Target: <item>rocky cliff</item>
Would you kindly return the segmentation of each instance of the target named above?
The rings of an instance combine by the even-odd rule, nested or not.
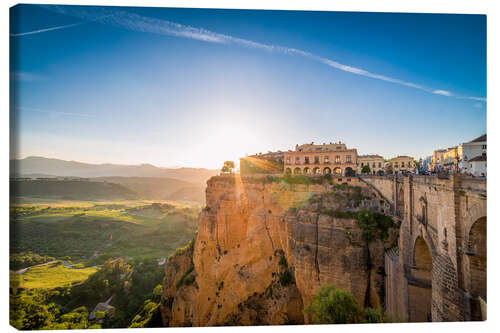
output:
[[[246,176],[214,176],[207,182],[206,197],[207,206],[200,215],[198,233],[192,244],[175,254],[167,263],[163,287],[162,318],[166,326],[200,326],[278,324],[302,324],[310,320],[303,310],[320,286],[329,284],[350,291],[361,306],[380,307],[383,301],[384,289],[384,250],[395,244],[397,231],[382,213],[389,210],[389,205],[379,194],[357,182],[357,178],[350,179],[354,186],[337,184],[329,180],[315,182],[270,176]]]

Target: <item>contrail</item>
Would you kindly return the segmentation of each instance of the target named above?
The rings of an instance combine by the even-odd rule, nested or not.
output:
[[[88,22],[80,22],[78,23],[70,24],[66,25],[53,27],[49,28],[41,29],[33,31],[20,33],[14,34],[11,33],[10,36],[12,37],[16,37],[28,35],[36,34],[45,32],[50,31],[62,29],[71,27],[81,25]]]
[[[28,32],[19,33],[15,34],[10,34],[11,37],[16,37],[41,33],[49,31],[58,30],[81,25],[86,24],[91,22],[85,21],[87,22],[81,22],[65,25],[48,28],[36,30]],[[106,17],[111,16],[112,15],[107,15],[105,16],[99,17],[90,21],[97,21]]]
[[[145,32],[197,40],[205,42],[223,44],[232,44],[250,48],[257,49],[289,55],[295,55],[304,57],[319,62],[336,69],[354,74],[400,85],[424,91],[432,94],[460,99],[468,99],[485,102],[487,98],[458,95],[446,90],[429,88],[418,84],[387,76],[375,73],[362,69],[342,64],[334,60],[319,56],[306,51],[293,48],[261,43],[215,32],[200,28],[188,26],[166,20],[147,17],[124,11],[116,11],[101,7],[91,7],[47,5],[42,5],[43,8],[63,14],[88,20],[100,20],[100,23],[137,32]],[[97,14],[106,14],[108,15],[93,19]]]
[[[13,106],[13,108],[19,110],[34,111],[40,113],[50,114],[53,115],[74,116],[81,117],[94,118],[97,116],[96,115],[81,113],[66,112],[54,111],[44,110],[36,108],[28,107]]]

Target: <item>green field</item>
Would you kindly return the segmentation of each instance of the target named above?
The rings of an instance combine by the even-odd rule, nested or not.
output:
[[[91,267],[78,269],[73,269],[65,267],[62,262],[58,261],[58,262],[51,264],[33,267],[23,274],[18,274],[20,279],[20,287],[27,289],[55,289],[55,288],[71,286],[78,284],[84,281],[92,274],[96,272],[99,268],[95,267]]]
[[[154,258],[166,257],[178,248],[184,246],[193,236],[197,228],[197,217],[201,207],[190,203],[168,202],[154,202],[141,200],[134,201],[100,202],[60,201],[38,203],[34,202],[11,204],[10,211],[11,253],[22,253],[30,251],[37,254],[62,259],[69,257],[76,262],[83,262],[87,265],[101,264],[109,257]]]
[[[111,327],[130,327],[134,318],[141,318],[133,325],[160,326],[159,307],[164,267],[157,264],[158,259],[167,257],[191,241],[197,230],[200,205],[191,202],[134,200],[106,201],[82,201],[60,200],[52,198],[18,197],[10,206],[10,309],[11,324],[19,329],[46,329]],[[100,324],[88,319],[88,314],[97,304],[112,296],[115,315]],[[67,260],[73,268],[66,267],[62,262]]]

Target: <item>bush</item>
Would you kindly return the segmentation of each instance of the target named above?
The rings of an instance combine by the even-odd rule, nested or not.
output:
[[[381,309],[365,308],[362,312],[362,323],[386,323],[391,322],[391,320],[390,316],[382,311]]]
[[[303,310],[307,314],[312,314],[313,323],[318,324],[341,324],[364,323],[386,323],[391,322],[390,317],[380,309],[366,308],[360,309],[355,299],[349,292],[335,288],[331,285],[327,285],[321,287],[316,295],[313,296],[313,301]]]
[[[286,286],[293,282],[293,276],[289,269],[288,268],[284,270],[280,273],[279,277],[279,281],[282,286]]]
[[[355,213],[355,218],[358,226],[363,232],[362,237],[364,241],[368,243],[376,239],[387,240],[389,233],[389,229],[397,226],[394,222],[390,216],[376,212],[366,210],[362,210]]]
[[[360,312],[357,304],[353,296],[349,292],[334,288],[331,284],[320,288],[317,294],[313,296],[313,301],[306,307],[304,311],[312,315],[313,322],[317,324],[346,324],[359,322]]]

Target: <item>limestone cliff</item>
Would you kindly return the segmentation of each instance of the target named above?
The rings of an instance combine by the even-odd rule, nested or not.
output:
[[[198,232],[193,244],[170,259],[167,264],[163,288],[162,315],[165,326],[255,325],[262,324],[294,324],[307,323],[309,319],[303,313],[304,306],[309,303],[319,287],[328,284],[350,291],[361,306],[379,307],[383,303],[384,287],[384,249],[394,244],[397,231],[389,228],[387,237],[370,237],[379,235],[379,231],[360,228],[359,219],[355,219],[352,212],[363,210],[385,212],[390,206],[379,194],[357,182],[356,178],[350,179],[355,186],[334,184],[330,181],[320,184],[291,184],[280,177],[266,176],[243,177],[238,175],[213,177],[207,182],[206,197],[207,206],[200,214]]]

